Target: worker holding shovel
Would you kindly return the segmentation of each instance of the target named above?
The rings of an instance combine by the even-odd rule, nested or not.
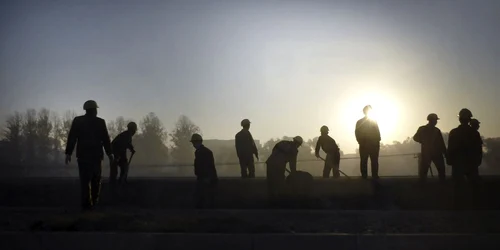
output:
[[[326,159],[324,159],[325,164],[323,171],[323,178],[329,178],[330,172],[331,170],[333,173],[333,177],[337,179],[340,175],[339,165],[340,161],[340,150],[334,139],[328,135],[330,129],[326,126],[322,126],[320,129],[321,135],[318,139],[315,150],[315,154],[317,158],[321,158],[319,154],[321,148],[326,154]]]
[[[112,149],[115,156],[116,156],[110,167],[110,183],[113,189],[116,185],[116,180],[118,172],[118,167],[120,167],[120,172],[119,183],[122,184],[126,183],[127,181],[128,172],[130,163],[135,152],[134,148],[132,144],[132,139],[133,135],[137,132],[137,124],[133,122],[129,122],[127,126],[127,130],[119,134],[112,142]],[[130,159],[127,159],[127,148],[131,151]]]

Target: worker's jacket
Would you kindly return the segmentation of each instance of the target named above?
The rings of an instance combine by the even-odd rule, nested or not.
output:
[[[381,140],[380,131],[377,122],[366,117],[363,118],[357,121],[356,126],[355,133],[356,139],[359,145],[367,145],[365,146],[373,145],[377,145],[379,144]]]
[[[479,153],[483,154],[482,153],[482,140],[478,132],[467,125],[462,124],[457,127],[451,130],[449,136],[447,155],[448,157],[448,163],[452,165],[462,164],[469,165],[476,165],[478,158]]]
[[[415,141],[421,144],[421,153],[426,156],[437,156],[446,154],[446,148],[444,140],[441,131],[437,127],[429,125],[420,126],[416,133],[413,137],[414,141]]]
[[[292,141],[280,141],[273,148],[271,156],[270,155],[266,162],[268,165],[275,165],[281,168],[286,166],[287,163],[289,163],[291,172],[296,170],[296,166],[298,151],[296,144]]]
[[[82,115],[74,118],[68,135],[67,144],[65,152],[67,155],[71,155],[76,145],[76,157],[80,159],[92,159],[103,158],[103,147],[107,155],[112,155],[110,139],[104,119],[89,115]]]
[[[235,144],[237,155],[240,160],[253,162],[253,156],[258,154],[257,148],[255,144],[254,140],[249,130],[242,129],[242,130],[235,135]]]
[[[132,136],[131,132],[127,130],[121,133],[117,136],[115,138],[112,142],[112,147],[113,153],[115,157],[126,158],[126,150],[128,149],[132,152],[134,152],[134,148],[132,144]]]
[[[215,166],[215,162],[214,157],[212,151],[203,145],[202,145],[195,151],[194,170],[195,174],[198,180],[204,180],[217,181],[218,177],[217,176],[217,172]]]

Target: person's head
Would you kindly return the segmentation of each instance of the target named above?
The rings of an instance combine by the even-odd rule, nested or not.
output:
[[[320,128],[321,135],[328,135],[329,132],[329,128],[325,125]]]
[[[372,109],[372,106],[370,105],[368,105],[363,108],[363,112],[365,116],[366,117],[367,117],[369,113]]]
[[[137,124],[135,122],[131,122],[127,124],[127,128],[129,132],[133,135],[137,132]]]
[[[437,115],[438,114],[432,113],[427,116],[428,123],[433,126],[436,126],[438,122],[439,118],[440,119]]]
[[[471,120],[473,116],[470,110],[465,108],[461,109],[458,115],[459,121],[461,124],[468,125]]]
[[[479,130],[480,126],[480,122],[476,119],[471,119],[470,124],[471,127],[476,130]]]
[[[303,142],[303,138],[300,136],[296,136],[293,138],[293,142],[296,144],[297,148],[301,146]]]
[[[202,145],[203,141],[202,136],[200,134],[194,133],[196,134],[193,134],[190,141],[193,145],[194,148],[198,148]]]
[[[97,116],[97,109],[99,108],[97,104],[94,100],[89,100],[84,103],[83,108],[86,111],[86,115],[95,116]]]
[[[251,124],[249,120],[250,119],[243,119],[240,124],[241,124],[241,125],[243,128],[248,130],[250,128],[250,124]]]

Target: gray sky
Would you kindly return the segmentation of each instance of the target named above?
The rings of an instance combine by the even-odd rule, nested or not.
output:
[[[498,136],[500,125],[498,106],[500,67],[500,1],[420,0],[308,1],[53,1],[0,1],[0,115],[3,119],[12,111],[45,107],[61,113],[69,109],[82,113],[82,103],[88,99],[95,99],[101,107],[99,116],[111,120],[120,115],[137,120],[151,111],[157,113],[169,131],[180,114],[185,114],[201,127],[205,138],[230,139],[240,129],[239,123],[242,118],[251,118],[254,137],[263,141],[273,137],[301,135],[306,138],[317,136],[321,125],[329,125],[332,134],[345,152],[355,152],[354,123],[361,117],[363,105],[372,104],[379,113],[383,143],[412,136],[429,112],[435,112],[442,118],[438,126],[445,132],[457,125],[456,113],[463,107],[469,107],[482,124],[481,133],[486,136]]]

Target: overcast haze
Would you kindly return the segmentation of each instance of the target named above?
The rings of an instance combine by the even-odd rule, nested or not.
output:
[[[180,114],[188,115],[202,130],[205,138],[232,139],[239,128],[240,119],[251,119],[254,138],[264,141],[272,137],[301,135],[306,138],[317,136],[321,125],[330,125],[332,135],[345,152],[355,152],[354,126],[365,104],[386,108],[394,114],[389,122],[381,122],[382,142],[390,142],[412,136],[430,111],[442,117],[439,126],[445,132],[457,125],[456,115],[461,108],[468,107],[482,123],[481,131],[484,136],[498,136],[500,125],[498,113],[500,89],[500,1],[367,1],[67,1],[1,1],[0,7],[0,113],[2,120],[13,111],[44,107],[61,113],[69,109],[82,113],[82,103],[88,99],[95,99],[100,106],[100,116],[108,120],[123,116],[137,121],[150,111],[155,112],[170,131]],[[372,99],[363,101],[362,95]]]

